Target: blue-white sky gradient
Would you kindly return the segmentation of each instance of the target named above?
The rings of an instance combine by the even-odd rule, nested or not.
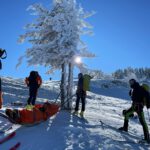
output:
[[[90,51],[96,54],[95,58],[82,60],[87,64],[89,68],[101,70],[105,73],[111,73],[120,68],[122,69],[128,67],[150,67],[149,59],[150,57],[150,0],[78,0],[77,2],[81,3],[82,6],[85,10],[90,11],[94,10],[96,14],[87,20],[93,26],[94,36],[84,36],[83,39],[87,45]],[[47,69],[43,67],[27,67],[25,59],[23,63],[16,71],[16,65],[20,56],[24,54],[24,52],[27,48],[31,46],[27,41],[23,44],[18,44],[17,40],[20,35],[25,33],[24,26],[29,23],[33,20],[33,16],[26,10],[28,6],[34,3],[39,2],[48,7],[51,7],[53,1],[49,0],[0,0],[0,34],[1,32],[0,41],[0,47],[7,50],[8,56],[6,60],[2,60],[3,65],[3,69],[1,71],[1,76],[11,76],[17,78],[23,78],[28,76],[29,72],[34,69],[40,72],[41,76],[45,79],[49,79],[50,76],[59,80],[59,76],[55,75],[55,77],[51,75],[44,75]]]

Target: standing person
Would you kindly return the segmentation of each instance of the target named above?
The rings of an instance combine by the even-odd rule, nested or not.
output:
[[[128,132],[128,125],[129,119],[133,114],[135,112],[137,113],[139,120],[143,128],[144,135],[144,139],[142,139],[148,143],[150,143],[149,131],[148,128],[147,124],[145,120],[143,109],[144,105],[144,98],[149,99],[149,93],[144,90],[135,79],[130,79],[129,82],[131,89],[129,93],[130,96],[132,101],[132,105],[128,110],[124,110],[123,112],[124,118],[124,126],[118,129],[120,130]]]
[[[5,59],[7,56],[6,50],[5,49],[1,49],[0,47],[0,71],[2,68],[2,64],[1,59]],[[0,110],[2,107],[3,102],[2,93],[2,87],[1,76],[0,79]]]
[[[27,85],[29,88],[29,97],[27,101],[27,104],[30,105],[35,105],[36,98],[38,90],[38,89],[42,83],[42,80],[40,76],[37,71],[31,71],[29,77],[26,77],[25,81]]]
[[[84,74],[80,73],[78,75],[78,81],[76,94],[77,98],[76,101],[75,112],[73,113],[78,114],[79,106],[80,99],[81,99],[82,105],[81,111],[80,114],[82,118],[84,116],[85,106],[86,93],[87,92],[83,90],[83,75]]]

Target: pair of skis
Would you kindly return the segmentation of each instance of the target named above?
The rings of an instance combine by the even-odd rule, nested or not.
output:
[[[10,133],[9,135],[7,135],[0,139],[0,144],[2,144],[12,138],[16,135],[16,132],[14,132]]]
[[[16,136],[16,132],[14,131],[9,134],[5,135],[1,137],[0,138],[0,145],[10,140],[11,139]],[[13,127],[11,126],[13,125],[9,126],[6,128],[1,128],[0,133],[1,134],[3,135],[4,134],[8,131],[12,129]],[[9,149],[10,150],[16,150],[20,147],[21,143],[19,142],[17,142],[14,146]],[[3,114],[1,111],[0,116],[10,121],[8,117],[4,114]]]
[[[0,144],[2,144],[13,138],[16,134],[16,132],[13,132],[9,134],[0,139]],[[8,150],[17,150],[17,148],[19,148],[21,144],[19,141],[18,143],[17,143],[12,147]]]

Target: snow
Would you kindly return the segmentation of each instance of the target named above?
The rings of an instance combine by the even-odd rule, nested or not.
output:
[[[136,118],[130,120],[129,127],[129,133],[121,133],[116,129],[123,125],[123,121],[122,110],[130,107],[131,103],[129,99],[128,94],[129,87],[125,82],[109,80],[110,81],[100,80],[92,80],[91,87],[91,92],[88,92],[85,115],[85,119],[72,115],[73,114],[66,110],[61,110],[54,116],[50,118],[46,121],[40,124],[33,126],[26,126],[14,125],[12,129],[5,133],[8,134],[14,130],[16,131],[16,136],[7,142],[0,145],[0,150],[7,150],[18,142],[22,142],[19,150],[135,150],[146,150],[150,149],[148,146],[140,144],[136,144],[133,142],[142,138],[143,138],[143,133],[142,128],[139,122]],[[4,102],[3,108],[0,111],[3,112],[7,108],[17,108],[21,109],[21,107],[11,106],[10,103],[14,101],[21,101],[26,102],[28,95],[28,89],[25,85],[23,79],[18,79],[8,78],[4,77],[6,78],[2,78],[4,95],[3,94]],[[44,82],[42,86],[39,91],[38,96],[36,103],[41,103],[47,101],[55,101],[59,92],[59,87],[60,81],[50,81]],[[10,124],[4,118],[0,118],[0,126]],[[145,109],[145,114],[146,120],[149,126],[149,122],[147,110]],[[0,134],[0,138],[5,135]],[[75,86],[74,90],[77,88]],[[75,96],[73,99],[75,100]],[[99,122],[102,121],[103,123]]]

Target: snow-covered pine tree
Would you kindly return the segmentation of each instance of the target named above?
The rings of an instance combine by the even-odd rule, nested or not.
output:
[[[66,78],[66,65],[72,62],[75,55],[86,56],[87,57],[93,56],[93,54],[89,53],[83,45],[81,50],[81,43],[80,36],[81,34],[90,33],[90,30],[84,30],[92,27],[83,20],[91,15],[91,14],[84,13],[83,9],[77,7],[75,0],[53,0],[53,4],[52,9],[45,8],[40,4],[35,4],[30,6],[27,10],[32,10],[32,14],[37,16],[35,22],[26,25],[26,33],[20,36],[19,41],[23,43],[26,38],[32,45],[32,47],[27,49],[25,55],[27,59],[28,65],[38,65],[36,64],[43,65],[49,68],[51,72],[57,69],[62,69],[61,88],[61,92],[62,104],[65,104],[70,107],[65,101],[66,99],[66,94],[65,90],[67,89],[65,84]],[[71,92],[72,87],[67,87]],[[70,81],[68,85],[73,85]],[[71,76],[69,79],[73,79]],[[76,64],[70,65],[72,66]],[[74,69],[69,69],[72,70]]]
[[[82,7],[78,7],[76,3],[76,0],[71,0],[73,11],[72,9],[72,13],[71,11],[73,17],[71,20],[70,19],[71,23],[73,18],[73,21],[74,22],[76,22],[73,27],[79,30],[76,30],[78,34],[78,39],[77,44],[75,48],[77,50],[75,54],[72,58],[71,62],[69,63],[68,70],[69,71],[68,76],[68,90],[67,94],[68,98],[72,97],[73,83],[73,71],[74,66],[78,67],[80,69],[81,73],[83,69],[81,68],[85,68],[83,63],[81,61],[80,64],[79,64],[75,62],[75,58],[80,56],[81,57],[95,57],[95,55],[88,51],[87,48],[86,44],[81,40],[81,35],[91,35],[93,33],[92,30],[92,26],[84,20],[87,18],[93,15],[95,13],[93,12],[89,13],[84,11]],[[71,105],[72,107],[72,102],[68,103],[69,108]]]

